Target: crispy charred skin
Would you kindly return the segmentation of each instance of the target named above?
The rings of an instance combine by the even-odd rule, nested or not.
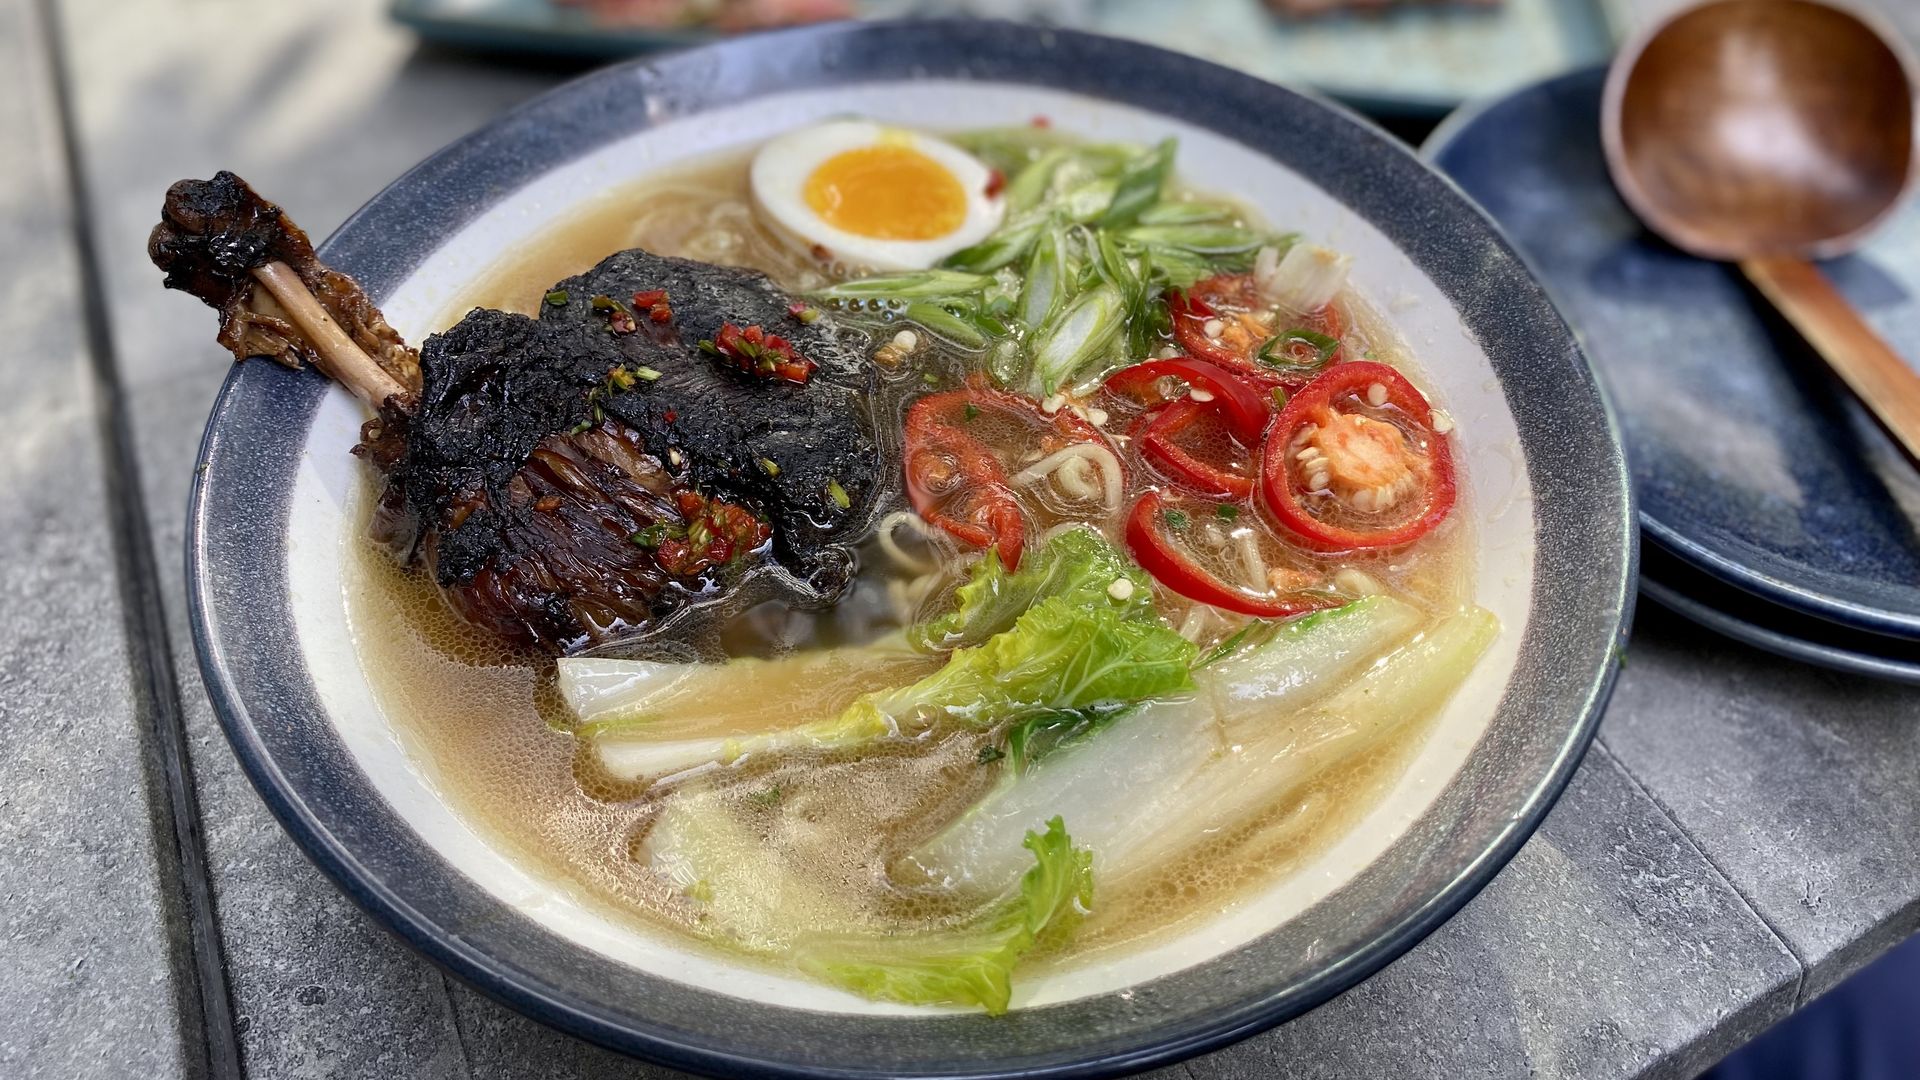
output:
[[[333,343],[278,305],[289,267],[326,312],[379,367],[362,358],[356,394],[378,407],[354,450],[387,476],[373,530],[405,557],[422,559],[448,601],[465,619],[519,645],[563,652],[636,632],[687,603],[724,596],[754,567],[770,560],[786,570],[774,590],[799,603],[830,604],[851,582],[851,546],[865,530],[880,496],[883,457],[866,404],[875,385],[860,342],[825,319],[802,321],[785,295],[760,274],[630,251],[614,255],[588,273],[559,284],[538,319],[481,308],[427,342],[417,359],[350,277],[319,264],[305,235],[278,209],[227,172],[174,185],[149,249],[171,286],[194,293],[222,313],[221,342],[238,356],[269,355],[294,367],[307,360],[351,385],[354,370]],[[784,338],[811,367],[799,383],[700,349],[729,324]]]
[[[556,286],[567,302],[544,304],[540,319],[478,308],[423,348],[425,380],[418,410],[407,420],[406,451],[391,474],[410,511],[432,539],[429,554],[437,581],[468,617],[512,638],[568,641],[568,631],[595,642],[725,586],[738,567],[716,566],[678,577],[659,570],[659,538],[644,535],[653,525],[676,531],[689,523],[669,495],[687,491],[747,511],[772,526],[769,556],[790,572],[794,600],[827,604],[844,592],[852,574],[848,549],[868,524],[881,481],[882,455],[866,405],[874,380],[857,347],[824,319],[805,324],[790,312],[790,299],[758,273],[628,251]],[[729,322],[781,335],[817,367],[803,385],[748,373],[699,349]],[[593,306],[594,296],[618,299],[629,312],[633,294],[664,291],[671,316],[657,323],[640,312],[627,332],[618,312]],[[623,589],[613,578],[647,576],[644,586]]]
[[[235,174],[223,170],[207,181],[181,180],[168,189],[161,220],[149,236],[150,259],[166,273],[165,285],[197,296],[221,313],[219,343],[240,360],[264,355],[295,369],[309,361],[327,367],[326,359],[261,286],[254,271],[277,261],[286,265],[347,335],[406,390],[417,391],[421,380],[416,356],[352,278],[319,262],[307,235],[276,205],[263,199]]]

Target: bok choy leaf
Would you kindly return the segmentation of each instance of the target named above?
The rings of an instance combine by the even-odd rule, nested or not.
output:
[[[965,925],[895,934],[813,935],[796,942],[793,955],[800,969],[871,998],[911,1004],[979,1005],[994,1016],[1006,1011],[1011,999],[1011,969],[1035,945],[1065,938],[1093,903],[1092,852],[1074,846],[1060,816],[1053,817],[1042,833],[1028,832],[1022,845],[1035,861],[1013,888]]]
[[[1011,627],[1019,616],[1040,599],[1062,596],[1080,605],[1115,608],[1127,619],[1155,619],[1150,579],[1097,530],[1083,526],[1059,532],[1037,551],[1028,555],[1018,572],[1008,573],[992,548],[972,566],[968,582],[956,589],[954,610],[909,629],[906,640],[914,647],[930,652],[977,645]],[[1121,579],[1131,584],[1125,600],[1116,599],[1110,590]]]
[[[1402,684],[1378,671],[1429,670],[1428,647],[1402,649],[1377,670],[1361,675],[1382,652],[1405,640],[1422,621],[1418,611],[1391,597],[1377,596],[1285,623],[1194,672],[1197,693],[1186,699],[1153,701],[1070,744],[1023,772],[1007,771],[992,793],[909,857],[935,878],[995,889],[1019,874],[1018,863],[1005,854],[1017,838],[1056,812],[1072,817],[1108,879],[1142,865],[1133,849],[1159,846],[1154,833],[1163,827],[1202,831],[1233,826],[1241,813],[1256,813],[1301,779],[1305,761],[1329,762],[1328,754],[1355,754],[1377,743],[1366,730],[1393,731],[1401,712],[1391,696],[1376,702],[1367,696],[1382,687]],[[1410,698],[1410,709],[1429,709],[1445,698],[1442,691]],[[1440,649],[1433,664],[1461,663],[1463,650]],[[1241,802],[1232,785],[1251,786],[1266,794]],[[1336,690],[1344,701],[1318,708]],[[1360,675],[1350,690],[1340,687]]]
[[[746,754],[798,749],[844,749],[883,737],[951,725],[983,730],[1036,713],[1086,713],[1089,720],[1104,721],[1136,702],[1190,690],[1194,646],[1152,612],[1146,580],[1092,529],[1064,532],[1031,557],[1039,573],[1029,578],[999,573],[996,562],[980,572],[956,620],[922,636],[924,640],[978,640],[981,644],[953,651],[944,666],[911,683],[864,693],[831,718],[733,736],[663,737],[642,726],[626,728],[619,743],[600,746],[603,762],[625,777],[661,775],[712,762],[730,762]],[[1134,583],[1133,599],[1118,601],[1104,590],[1122,576]]]
[[[591,745],[607,772],[624,780],[663,774],[729,756],[726,749],[750,737],[790,729],[797,719],[841,712],[862,695],[924,676],[939,661],[909,646],[898,634],[869,644],[798,652],[775,659],[739,658],[722,664],[661,662],[592,657],[567,657],[557,661],[557,687],[576,720],[574,734]]]
[[[1190,690],[1193,645],[1158,619],[1131,618],[1114,605],[1088,606],[1076,599],[1056,595],[1032,605],[1011,627],[977,647],[955,651],[944,668],[904,688],[865,696],[834,723],[864,729],[919,730],[947,721],[983,730],[1030,712],[1099,709]]]

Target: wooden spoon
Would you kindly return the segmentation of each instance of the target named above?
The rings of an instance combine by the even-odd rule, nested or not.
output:
[[[1603,100],[1602,135],[1609,168],[1622,197],[1648,226],[1677,247],[1705,258],[1736,261],[1747,277],[1801,333],[1915,458],[1920,459],[1920,379],[1809,260],[1847,253],[1898,207],[1915,176],[1915,64],[1905,45],[1861,15],[1817,0],[1714,0],[1678,14],[1623,49],[1610,70]]]

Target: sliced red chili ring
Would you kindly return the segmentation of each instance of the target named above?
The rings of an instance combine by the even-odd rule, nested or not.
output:
[[[1343,601],[1330,594],[1324,596],[1304,594],[1260,595],[1223,581],[1183,553],[1167,535],[1169,514],[1184,514],[1188,512],[1168,506],[1162,493],[1149,491],[1135,504],[1126,524],[1125,537],[1132,556],[1165,587],[1189,599],[1259,618],[1280,618],[1332,606]]]
[[[1217,364],[1183,357],[1145,361],[1123,368],[1108,377],[1104,386],[1110,391],[1152,406],[1171,400],[1162,390],[1162,381],[1169,379],[1178,381],[1209,396],[1212,404],[1228,422],[1234,436],[1248,446],[1257,446],[1271,418],[1270,396],[1250,385],[1236,373],[1227,371]]]
[[[1017,566],[1024,545],[1025,524],[1003,466],[978,440],[940,423],[912,425],[910,412],[905,465],[909,499],[917,514],[970,548],[999,547],[1001,558],[1011,568]]]
[[[1207,415],[1207,407],[1184,398],[1164,406],[1141,430],[1139,444],[1142,456],[1175,482],[1198,493],[1241,500],[1252,496],[1255,485],[1255,479],[1202,460],[1177,443],[1177,436]]]
[[[1067,409],[1047,416],[1033,401],[1020,395],[978,386],[926,395],[909,407],[906,422],[906,479],[910,503],[921,517],[971,547],[998,546],[1001,559],[1008,569],[1018,568],[1027,526],[1005,467],[986,444],[965,429],[987,410],[1011,415],[1045,433],[1042,448],[1052,450],[1071,443],[1101,440],[1099,429]]]
[[[1434,430],[1431,406],[1420,392],[1392,367],[1369,361],[1350,361],[1329,369],[1293,396],[1279,415],[1269,435],[1263,456],[1260,489],[1263,503],[1275,520],[1313,547],[1333,551],[1394,547],[1412,542],[1434,529],[1449,513],[1456,499],[1456,480],[1448,438]],[[1415,468],[1419,489],[1413,511],[1395,514],[1394,523],[1374,528],[1353,528],[1324,520],[1307,505],[1306,475],[1299,465],[1299,433],[1309,426],[1324,430],[1335,424],[1350,424],[1354,412],[1344,413],[1335,408],[1336,399],[1350,393],[1376,408],[1389,406],[1417,429],[1425,448]],[[1369,392],[1378,385],[1385,395],[1379,402],[1369,400]],[[1394,452],[1407,453],[1404,431]]]
[[[1343,361],[1345,350],[1338,344],[1347,332],[1346,321],[1337,307],[1331,304],[1276,328],[1267,337],[1238,344],[1206,335],[1205,324],[1213,319],[1231,320],[1236,312],[1265,308],[1251,274],[1222,274],[1199,282],[1185,290],[1170,290],[1167,299],[1175,336],[1189,355],[1215,363],[1267,389],[1278,386],[1291,392],[1306,384],[1324,366]],[[1297,343],[1285,341],[1288,331],[1307,331],[1296,342],[1315,351],[1311,359],[1302,352],[1294,357],[1298,368],[1277,368],[1259,360],[1256,354],[1269,342],[1279,337],[1281,347],[1291,352]],[[1329,351],[1312,339],[1324,338],[1336,343]]]

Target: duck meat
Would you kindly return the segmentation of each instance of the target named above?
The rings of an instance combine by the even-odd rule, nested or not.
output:
[[[799,607],[831,604],[851,585],[852,551],[884,499],[887,454],[870,406],[877,384],[862,334],[783,292],[763,274],[630,250],[553,286],[535,316],[478,308],[413,352],[351,278],[320,263],[304,233],[236,176],[222,172],[209,181],[182,181],[171,188],[148,250],[170,286],[197,295],[221,313],[220,340],[239,360],[262,354],[296,367],[311,362],[374,409],[355,450],[385,476],[375,528],[408,558],[419,559],[460,616],[518,645],[567,652],[636,634],[683,607],[720,600],[754,581]]]

